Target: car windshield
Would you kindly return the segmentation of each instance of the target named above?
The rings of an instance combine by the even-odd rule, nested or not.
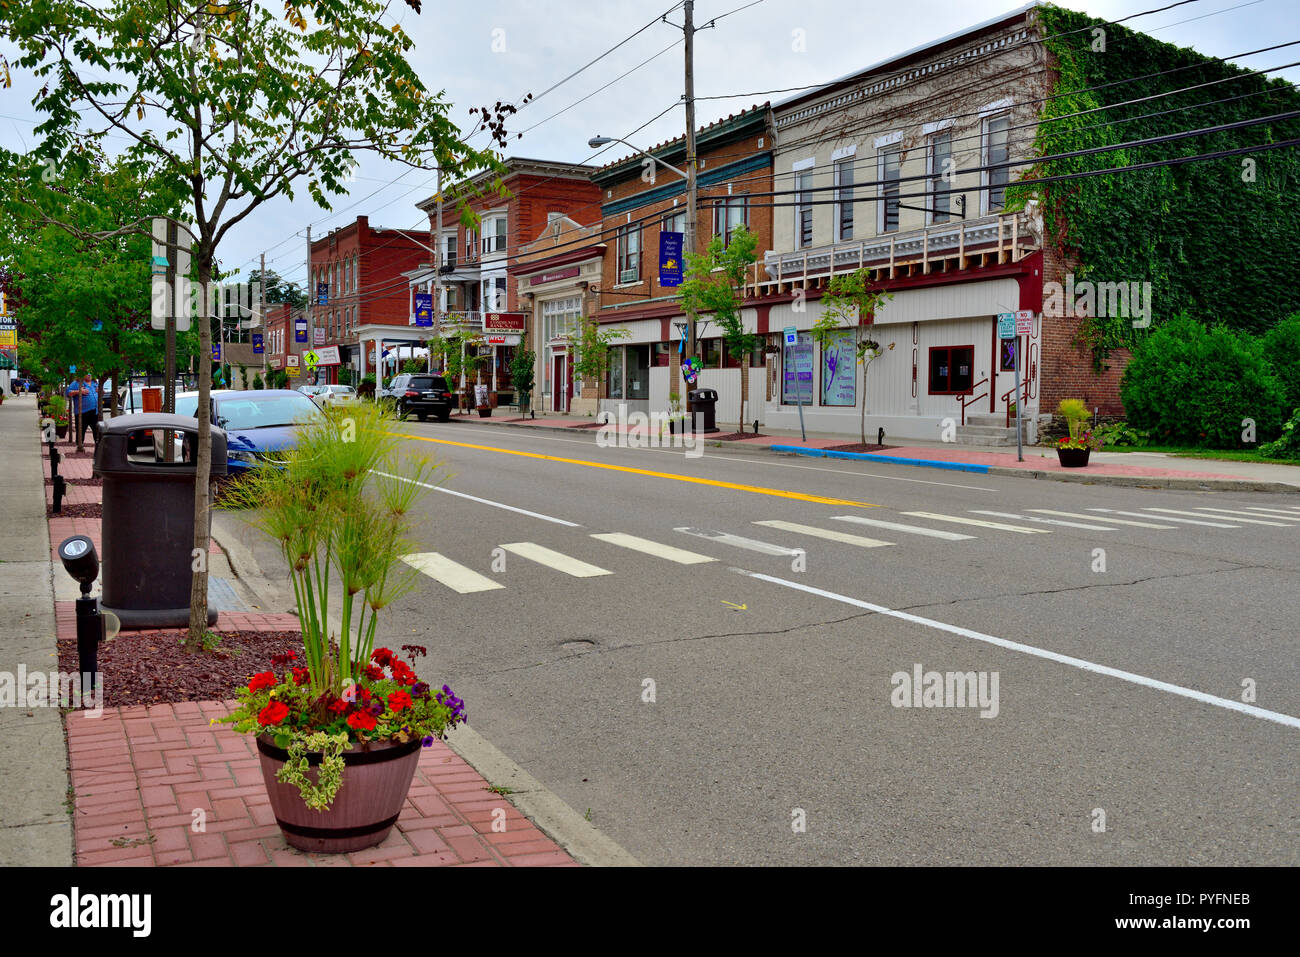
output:
[[[406,388],[422,390],[429,390],[433,389],[446,390],[447,388],[445,381],[441,376],[418,376],[412,378]]]
[[[303,394],[283,394],[255,396],[244,394],[216,400],[216,425],[228,430],[242,430],[295,425],[319,420],[322,414],[318,407]]]

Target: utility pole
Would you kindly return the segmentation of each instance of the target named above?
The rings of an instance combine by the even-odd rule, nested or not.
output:
[[[693,21],[694,0],[684,0],[684,28],[685,66],[684,86],[686,130],[687,205],[684,244],[684,253],[697,254],[696,241],[698,211],[697,206],[697,165],[693,54],[695,29]],[[695,314],[687,312],[687,358],[695,356],[697,351],[697,331]]]
[[[311,265],[312,248],[311,229],[309,224],[306,229],[307,249],[307,279],[308,293],[305,314],[307,333],[307,347],[311,349],[314,338],[314,328],[312,318],[312,309],[317,292]],[[294,335],[289,351],[293,352],[296,345],[296,335]],[[292,318],[290,314],[290,324],[292,324]],[[288,360],[286,355],[286,365]]]
[[[267,327],[265,311],[265,252],[260,256],[260,274],[258,288],[259,303],[258,308],[258,313],[262,338],[262,353],[263,357],[261,374],[263,385],[266,386],[267,370]]]
[[[441,322],[442,266],[444,255],[444,244],[441,232],[442,226],[442,204],[441,169],[439,164],[436,176],[436,227],[433,245],[435,250],[433,258],[434,264],[433,311],[433,338],[430,342],[441,339]],[[432,357],[433,349],[431,343],[428,349],[428,370],[432,372]]]

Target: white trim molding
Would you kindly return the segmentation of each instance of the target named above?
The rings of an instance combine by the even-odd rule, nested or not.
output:
[[[922,128],[922,134],[925,138],[937,132],[951,128],[954,124],[954,120],[950,118],[924,124]]]
[[[815,157],[811,157],[794,162],[791,168],[793,172],[799,172],[814,167],[816,162]]]
[[[1014,104],[1013,98],[1007,97],[988,104],[979,109],[979,114],[982,119],[991,114],[998,113],[1008,109]]]
[[[844,158],[856,155],[856,144],[851,144],[833,150],[831,156],[831,162],[834,163]]]
[[[873,144],[876,149],[901,143],[903,134],[902,130],[898,130],[875,138]]]

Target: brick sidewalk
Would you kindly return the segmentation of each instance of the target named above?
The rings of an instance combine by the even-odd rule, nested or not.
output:
[[[576,866],[575,862],[504,798],[491,793],[482,777],[441,741],[423,750],[405,805],[390,836],[375,848],[339,855],[307,854],[288,847],[273,819],[253,736],[235,733],[227,724],[209,725],[210,718],[224,716],[235,702],[192,702],[108,709],[97,719],[72,711],[66,720],[76,810],[74,817],[76,861],[82,866],[341,866],[381,864],[399,866]],[[505,832],[493,832],[494,811],[505,811]]]
[[[288,847],[274,821],[253,738],[208,720],[227,714],[235,702],[205,701],[106,709],[97,719],[69,711],[66,722],[74,812],[73,817],[76,863],[85,866],[343,866],[380,864],[400,866],[577,866],[576,862],[504,798],[489,791],[487,781],[442,741],[423,750],[408,796],[394,829],[383,843],[368,850],[339,855],[307,854]],[[299,628],[295,614],[219,613],[216,629],[279,631]],[[101,519],[49,517],[51,548],[72,534],[87,534],[101,551]],[[75,639],[75,602],[55,602],[57,638]],[[494,810],[504,810],[504,832],[493,832]],[[130,632],[131,638],[181,633],[177,631]],[[195,830],[196,811],[203,811],[203,830]]]

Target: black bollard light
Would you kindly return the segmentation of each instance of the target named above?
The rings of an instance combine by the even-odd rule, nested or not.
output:
[[[92,541],[87,536],[77,535],[64,540],[58,547],[58,554],[68,574],[80,584],[81,597],[76,600],[76,623],[79,672],[84,675],[89,673],[92,687],[98,683],[98,655],[99,645],[104,636],[104,619],[97,599],[90,596],[91,587],[99,574],[100,563]]]
[[[759,424],[758,420],[754,420],[753,427],[753,434],[757,435],[759,428]]]
[[[881,426],[878,430],[878,436],[877,445],[883,445],[884,443],[885,430]]]

